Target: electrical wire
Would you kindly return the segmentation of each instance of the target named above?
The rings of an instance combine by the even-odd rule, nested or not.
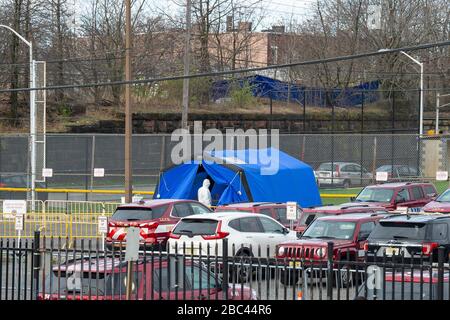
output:
[[[242,69],[214,72],[192,74],[188,76],[183,75],[142,79],[138,80],[105,82],[101,83],[93,83],[69,85],[62,85],[45,87],[27,88],[1,89],[0,93],[13,92],[23,92],[43,90],[55,90],[81,88],[124,85],[141,84],[163,81],[189,79],[205,77],[209,77],[247,73],[285,68],[329,63],[341,61],[345,61],[377,56],[405,51],[406,52],[446,46],[450,46],[450,40],[448,41],[438,42],[393,49],[387,49],[380,51],[370,52],[358,54],[328,58],[305,61],[285,64],[279,64],[263,67]]]

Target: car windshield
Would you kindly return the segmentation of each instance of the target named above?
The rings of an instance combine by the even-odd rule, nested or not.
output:
[[[354,234],[356,223],[352,222],[342,221],[315,220],[305,232],[302,237],[311,238],[336,239],[341,239],[343,240],[352,238]]]
[[[450,202],[450,189],[447,190],[436,199],[437,202]]]
[[[137,207],[135,208],[131,207],[127,208],[118,208],[115,212],[111,218],[112,221],[132,221],[151,220],[161,218],[168,206],[160,206],[153,208],[141,208]]]
[[[192,236],[199,235],[214,235],[216,232],[218,221],[209,219],[183,219],[177,224],[172,233],[175,234]]]
[[[424,240],[426,236],[426,224],[422,223],[404,222],[385,221],[381,221],[374,229],[370,235],[368,239],[403,239]]]
[[[385,188],[365,188],[365,189],[361,191],[361,193],[357,196],[356,201],[361,202],[390,202],[393,196],[394,192],[394,190]]]

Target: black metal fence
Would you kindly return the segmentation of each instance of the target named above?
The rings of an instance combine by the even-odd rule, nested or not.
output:
[[[121,245],[102,251],[98,243],[83,239],[75,242],[73,247],[64,247],[64,239],[40,237],[37,232],[34,240],[0,240],[0,300],[124,300],[128,298],[134,300],[356,300],[449,300],[450,290],[449,267],[444,247],[439,247],[432,255],[418,254],[412,259],[406,259],[404,255],[388,255],[385,250],[381,256],[369,256],[367,252],[335,249],[330,241],[320,254],[316,249],[301,247],[287,249],[282,258],[275,258],[270,247],[247,248],[229,245],[227,239],[219,240],[212,245],[203,246],[199,244],[185,243],[181,246],[142,247],[137,261],[125,262],[125,247]]]

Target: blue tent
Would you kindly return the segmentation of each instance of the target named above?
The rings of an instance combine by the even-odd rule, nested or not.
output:
[[[312,168],[308,165],[274,148],[264,149],[228,150],[211,152],[201,161],[194,161],[169,167],[160,173],[159,180],[154,193],[154,198],[167,199],[197,199],[197,191],[201,186],[204,179],[208,178],[211,182],[210,189],[214,205],[219,205],[242,202],[258,202],[262,201],[279,202],[295,201],[303,207],[318,206],[322,204]],[[271,165],[275,165],[279,170],[271,171]]]

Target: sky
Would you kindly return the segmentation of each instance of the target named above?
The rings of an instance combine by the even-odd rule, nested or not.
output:
[[[257,28],[258,31],[265,28],[269,28],[271,25],[280,24],[291,19],[301,21],[311,15],[309,8],[317,0],[260,0],[266,14]],[[147,0],[150,4],[150,8],[168,9],[164,11],[173,12],[180,11],[180,6],[176,3],[185,3],[187,0]],[[82,10],[88,6],[84,5],[90,0],[72,0],[68,2],[74,2],[73,7],[76,12],[76,16],[79,16]],[[238,0],[244,3],[254,2],[256,0]]]

